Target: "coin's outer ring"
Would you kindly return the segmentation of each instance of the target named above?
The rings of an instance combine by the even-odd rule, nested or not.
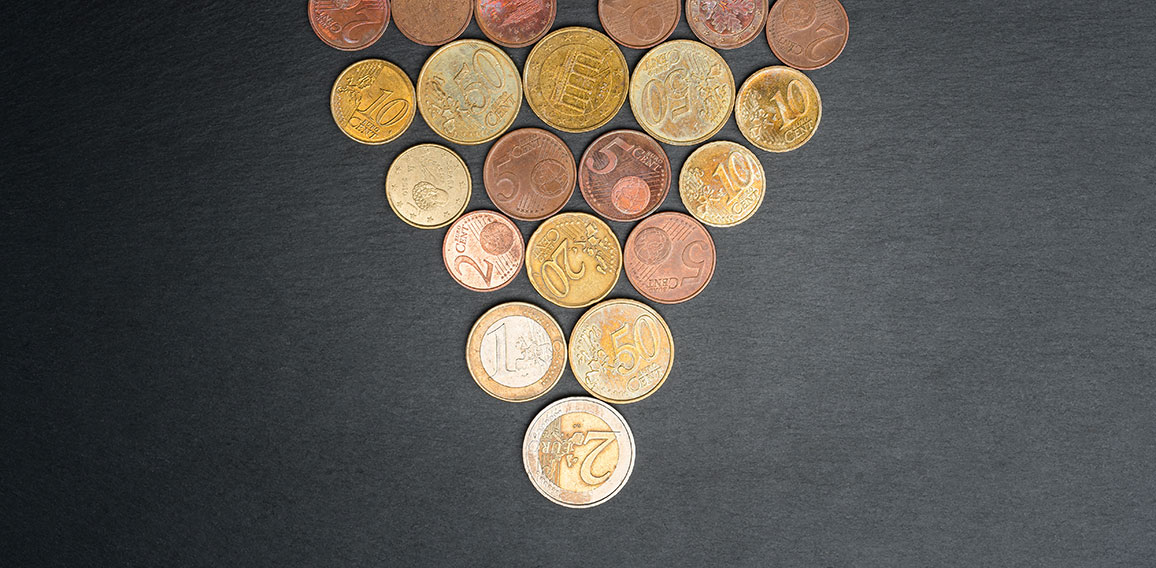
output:
[[[639,50],[651,48],[667,40],[673,33],[682,19],[682,6],[681,1],[675,0],[677,8],[675,20],[668,30],[656,40],[645,44],[630,44],[610,32],[610,27],[606,26],[606,21],[603,15],[603,7],[606,0],[599,0],[597,3],[597,8],[599,20],[601,27],[612,40],[625,47]]]
[[[555,504],[570,508],[579,509],[595,507],[608,501],[618,494],[628,482],[633,470],[636,459],[636,444],[632,431],[623,416],[611,405],[600,400],[579,396],[559,399],[547,406],[537,414],[527,429],[522,448],[524,468],[532,485],[541,494]],[[575,504],[562,501],[553,496],[536,483],[528,457],[531,453],[530,445],[533,440],[532,433],[537,429],[543,428],[544,417],[551,416],[555,407],[564,406],[569,408],[557,412],[558,416],[573,412],[583,412],[594,415],[606,422],[612,428],[621,427],[629,444],[630,454],[625,476],[610,493],[597,501],[581,504]],[[609,417],[617,421],[617,424],[610,424],[606,416],[592,411],[591,406],[609,413]],[[619,450],[621,453],[623,444],[619,442]]]
[[[469,10],[469,16],[459,30],[446,40],[441,42],[427,42],[419,40],[412,36],[411,32],[407,32],[403,25],[399,22],[395,25],[399,31],[404,36],[411,41],[420,45],[435,47],[447,44],[457,39],[467,29],[473,18],[473,9]],[[473,0],[438,0],[442,2],[449,1],[464,1],[468,2]]]
[[[575,188],[571,186],[565,198],[561,200],[558,206],[550,212],[543,215],[532,217],[525,217],[506,210],[495,200],[489,182],[491,167],[491,157],[495,149],[502,140],[498,140],[490,149],[483,164],[483,185],[488,197],[495,206],[509,217],[523,221],[540,221],[555,215],[564,208],[572,196]],[[564,148],[570,157],[570,164],[573,165],[575,185],[578,183],[579,173],[578,165],[573,162],[573,155],[568,146],[562,139],[555,134],[547,130],[533,127],[528,127],[506,132],[502,137],[512,136],[524,131],[529,131],[547,136]]]
[[[701,146],[689,155],[684,162],[679,179],[680,199],[686,208],[696,220],[711,227],[724,228],[734,227],[752,218],[759,209],[765,200],[767,177],[760,159],[751,152],[763,178],[764,186],[758,203],[749,213],[733,223],[722,224],[709,222],[693,214],[694,210],[688,203],[682,190],[683,184],[683,176],[686,175],[687,167],[697,154],[718,146],[735,146],[745,149],[741,144],[726,140],[719,140]]]
[[[407,224],[419,229],[436,229],[448,226],[458,219],[468,206],[472,193],[472,182],[467,164],[457,153],[446,147],[438,144],[427,143],[417,145],[407,149],[397,156],[391,164],[386,177],[387,201],[395,215]],[[395,164],[407,153],[423,147],[432,147],[448,153],[456,159],[465,173],[467,190],[466,198],[458,212],[449,219],[443,223],[428,226],[416,224],[405,217],[399,212],[388,195],[388,180]]]
[[[608,234],[612,238],[620,253],[618,266],[613,281],[603,294],[585,303],[577,305],[566,305],[557,300],[552,299],[543,292],[530,274],[530,262],[524,262],[528,279],[535,290],[542,297],[551,303],[560,307],[576,309],[587,307],[600,301],[609,295],[620,279],[623,268],[623,260],[621,244],[614,233],[606,222],[593,215],[581,212],[564,212],[549,218],[543,221],[527,241],[525,254],[529,254],[530,247],[542,231],[547,223],[562,216],[574,216],[585,219],[590,219],[601,224]]]
[[[568,361],[568,348],[563,330],[556,320],[546,311],[533,304],[515,301],[498,305],[485,312],[475,323],[469,332],[466,351],[467,367],[472,377],[481,389],[489,395],[503,401],[517,403],[526,402],[539,398],[551,390],[561,378]],[[552,360],[546,375],[538,381],[525,387],[513,388],[502,385],[487,375],[481,377],[474,370],[485,372],[480,356],[481,340],[478,334],[500,319],[509,315],[524,315],[517,313],[517,308],[525,308],[538,317],[530,317],[544,327],[553,344],[560,341],[562,356],[560,363]],[[515,396],[518,391],[532,391],[537,389],[541,390],[530,396]]]
[[[572,26],[555,30],[545,36],[532,48],[525,61],[523,68],[522,86],[524,90],[524,96],[528,105],[538,118],[550,127],[563,132],[572,133],[584,133],[600,128],[611,121],[621,110],[629,94],[631,76],[628,65],[617,43],[608,36],[590,28],[579,26]],[[624,70],[625,87],[623,93],[622,100],[618,102],[617,107],[614,112],[609,114],[607,118],[596,124],[586,128],[574,129],[556,124],[549,120],[536,108],[529,92],[529,77],[526,76],[528,67],[534,59],[536,54],[541,57],[540,50],[553,36],[567,32],[574,32],[576,31],[593,34],[605,38],[618,56],[617,60]]]
[[[518,83],[516,90],[518,94],[516,106],[509,120],[493,134],[485,139],[475,140],[452,139],[433,127],[427,115],[426,105],[422,103],[424,99],[415,95],[419,112],[426,123],[436,134],[451,142],[464,145],[479,145],[492,141],[506,132],[516,120],[522,106],[523,92],[520,75],[515,64],[505,51],[493,44],[486,41],[474,39],[462,39],[445,44],[428,57],[420,72],[417,83],[420,87],[425,81],[431,62],[443,52],[461,45],[475,45],[480,49],[484,47],[491,48],[500,55],[513,71],[513,75]]]
[[[391,142],[404,134],[412,124],[416,112],[410,113],[405,125],[395,136],[379,141],[366,141],[357,139],[347,132],[341,125],[333,111],[333,100],[340,80],[348,71],[354,67],[367,62],[380,62],[397,72],[405,81],[411,99],[417,102],[416,90],[408,75],[398,66],[387,60],[375,58],[370,58],[355,62],[344,69],[334,81],[330,96],[331,114],[339,130],[345,135],[356,142],[367,145],[376,146]]]
[[[729,50],[736,49],[747,45],[760,35],[767,22],[769,15],[769,9],[768,0],[755,0],[761,3],[763,9],[761,12],[761,21],[752,27],[755,31],[747,38],[741,42],[730,45],[725,44],[721,41],[722,35],[717,39],[710,37],[710,31],[705,29],[700,33],[698,26],[694,24],[690,14],[691,4],[694,0],[687,0],[685,8],[689,27],[694,35],[700,40],[707,45],[718,49]]]
[[[501,40],[497,34],[486,28],[485,20],[480,16],[481,6],[481,0],[472,0],[473,4],[473,17],[482,33],[495,44],[512,49],[523,48],[531,45],[543,38],[550,30],[556,18],[557,6],[557,0],[551,3],[550,23],[541,33],[527,41],[519,43],[509,43]]]
[[[384,22],[377,35],[362,45],[355,47],[340,46],[330,42],[318,29],[317,24],[313,17],[313,12],[316,0],[310,0],[307,4],[307,14],[311,27],[320,40],[329,46],[339,50],[348,52],[357,51],[370,47],[378,41],[384,34],[388,27],[391,17],[390,4],[387,0],[382,3],[385,7]]]
[[[751,144],[765,151],[775,153],[783,153],[796,150],[806,144],[816,133],[821,122],[822,114],[822,100],[818,89],[806,74],[792,67],[786,66],[769,66],[754,72],[743,84],[736,95],[736,106],[741,96],[753,88],[755,81],[777,72],[787,73],[809,85],[815,95],[818,106],[815,123],[808,135],[798,144],[790,148],[775,148],[763,145],[748,133],[738,119],[736,110],[735,115],[736,124],[743,135]]]
[[[674,181],[673,171],[667,153],[655,139],[644,132],[627,129],[620,129],[607,132],[600,136],[588,145],[577,164],[577,183],[584,199],[594,211],[612,221],[621,222],[633,222],[644,218],[649,215],[661,205],[669,194],[670,188]],[[640,136],[653,142],[663,160],[665,170],[669,179],[666,187],[654,204],[638,214],[632,216],[618,215],[604,211],[595,205],[593,200],[589,195],[592,190],[588,190],[582,183],[582,169],[587,159],[593,155],[594,148],[613,136],[628,137]]]
[[[768,11],[765,34],[768,44],[776,58],[786,65],[798,70],[807,71],[813,71],[824,67],[834,62],[841,54],[844,50],[849,40],[849,33],[850,29],[848,16],[845,9],[840,0],[833,0],[839,9],[841,13],[844,24],[845,22],[844,40],[838,51],[828,61],[816,66],[802,66],[789,63],[776,49],[775,44],[772,38],[770,10]]]
[[[675,300],[669,300],[658,298],[646,292],[631,276],[631,271],[625,270],[628,279],[637,292],[649,300],[660,304],[671,305],[682,303],[691,300],[706,289],[713,277],[717,263],[717,250],[709,231],[698,219],[690,215],[674,211],[668,211],[655,214],[636,225],[627,239],[623,252],[624,257],[623,264],[625,268],[626,262],[625,257],[633,242],[635,236],[648,227],[644,223],[666,217],[672,217],[690,221],[702,228],[703,232],[706,236],[714,259],[711,271],[706,280],[689,296]]]
[[[513,232],[522,249],[522,254],[517,267],[511,274],[508,280],[496,287],[490,288],[478,288],[471,286],[460,280],[451,268],[444,252],[449,243],[453,227],[448,230],[443,238],[443,263],[452,278],[463,287],[476,292],[491,292],[502,289],[511,283],[521,271],[525,258],[525,243],[522,239],[521,232],[514,222],[498,211],[482,210],[476,210],[456,218],[452,224],[466,220],[473,216],[487,216],[491,215],[497,217],[499,222],[505,223]]]
[[[670,341],[670,364],[665,371],[662,377],[653,387],[640,396],[629,399],[611,399],[594,392],[583,381],[578,380],[579,384],[591,395],[606,403],[619,404],[629,404],[638,402],[647,398],[657,392],[662,387],[669,376],[675,362],[675,344],[672,332],[665,320],[657,311],[644,303],[635,300],[623,298],[604,301],[592,307],[580,317],[571,330],[571,337],[568,345],[570,350],[574,349],[574,335],[587,320],[600,309],[618,304],[640,307],[644,311],[656,318],[661,323],[666,334]],[[577,381],[578,372],[574,365],[575,353],[570,353],[569,359],[571,370]]]
[[[689,146],[699,144],[713,137],[726,125],[734,111],[737,95],[733,73],[723,57],[710,46],[698,41],[680,39],[670,41],[659,45],[647,52],[639,61],[635,68],[636,72],[630,77],[630,83],[627,97],[630,101],[631,111],[637,122],[647,134],[668,145],[681,146]],[[731,100],[724,119],[708,134],[689,141],[674,140],[665,137],[639,118],[641,116],[636,108],[635,97],[635,86],[634,82],[640,75],[636,70],[654,53],[667,46],[673,46],[677,44],[687,44],[695,47],[691,49],[705,48],[715,55],[722,64],[722,68],[726,70],[730,83]],[[639,85],[639,93],[645,85]]]

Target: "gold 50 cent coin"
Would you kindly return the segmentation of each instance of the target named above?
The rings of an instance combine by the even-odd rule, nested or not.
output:
[[[471,178],[465,162],[455,153],[449,149],[435,144],[422,144],[405,150],[392,163],[386,176],[386,195],[391,208],[404,222],[418,228],[433,229],[447,225],[463,213],[468,203],[471,193]]]
[[[387,61],[378,59],[367,59],[353,64],[341,73],[331,90],[331,113],[341,131],[357,142],[372,145],[384,144],[395,139],[405,132],[412,122],[415,112],[415,91],[409,77],[397,66]]]
[[[574,326],[569,347],[571,368],[579,383],[594,396],[605,401],[618,404],[637,402],[653,394],[665,381],[671,370],[674,352],[672,335],[666,323],[656,311],[643,303],[628,299],[615,299],[599,303],[584,314]]]
[[[487,394],[507,402],[524,402],[537,398],[551,389],[561,377],[567,358],[566,344],[561,327],[547,312],[533,305],[520,302],[510,302],[492,308],[476,321],[469,335],[466,352],[467,364],[472,377]]]
[[[430,128],[449,141],[468,145],[479,144],[492,140],[508,129],[518,114],[522,100],[522,88],[517,68],[506,53],[490,43],[478,40],[466,39],[453,42],[435,51],[426,62],[418,78],[417,96],[420,112]]]
[[[567,27],[551,32],[535,45],[527,57],[524,70],[525,96],[530,107],[546,124],[558,130],[575,133],[588,131],[604,125],[614,117],[626,99],[629,80],[629,71],[623,54],[610,38],[589,28],[579,27]]]
[[[594,216],[585,213],[571,212],[557,215],[544,221],[529,238],[526,262],[527,275],[533,287],[547,300],[561,307],[574,308],[589,306],[607,296],[618,280],[622,266],[622,252],[617,238],[606,223]]]
[[[494,291],[508,285],[521,269],[524,255],[524,244],[519,230],[511,220],[498,213],[490,211],[473,211],[460,217],[450,226],[443,240],[443,261],[451,276],[465,288],[480,292]]]
[[[556,504],[573,508],[587,508],[605,503],[620,491],[631,475],[635,460],[635,447],[633,435],[624,418],[608,404],[587,397],[571,397],[551,403],[535,417],[526,433],[523,444],[524,467],[534,487],[544,496]]]
[[[765,175],[762,165],[752,152],[743,146],[730,141],[716,141],[702,146],[694,151],[684,163],[680,176],[679,186],[681,199],[689,212],[700,221],[708,225],[719,227],[728,227],[740,224],[750,218],[762,203],[765,193]]]
[[[735,99],[735,85],[733,76],[725,60],[715,51],[702,43],[686,40],[676,40],[661,44],[645,54],[635,68],[630,87],[630,104],[635,118],[647,133],[665,143],[675,145],[693,145],[708,139],[720,130],[729,118]]]
[[[805,74],[793,68],[782,66],[770,66],[757,71],[746,80],[740,89],[735,107],[736,122],[743,135],[755,146],[770,152],[786,152],[800,147],[813,136],[819,124],[822,113],[821,99],[815,86]]]

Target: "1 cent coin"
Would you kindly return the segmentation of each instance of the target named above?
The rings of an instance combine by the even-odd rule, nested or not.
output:
[[[591,29],[582,27],[568,27],[551,32],[535,45],[527,57],[524,69],[525,96],[530,107],[546,125],[565,132],[578,133],[595,129],[609,122],[620,109],[626,99],[629,82],[629,72],[625,58],[615,43],[608,37]]]
[[[674,345],[670,330],[657,312],[643,303],[628,299],[616,299],[599,303],[584,314],[574,326],[569,347],[571,369],[581,385],[594,396],[607,402],[621,404],[637,402],[649,396],[659,389],[669,375],[673,363]]]
[[[763,31],[768,11],[768,0],[687,0],[687,20],[692,31],[702,42],[719,49],[734,49],[748,44]]]
[[[568,146],[557,136],[545,130],[534,128],[524,128],[507,133],[491,147],[484,164],[484,183],[487,194],[501,211],[517,219],[528,221],[541,220],[557,213],[567,203],[573,192],[576,181],[576,165]]]
[[[469,335],[466,352],[467,366],[476,383],[489,395],[508,402],[525,402],[543,395],[557,383],[563,372],[567,356],[566,344],[561,327],[547,312],[533,305],[520,302],[510,302],[495,307],[486,312],[474,325]]]
[[[433,53],[423,66],[418,78],[417,97],[420,112],[431,129],[449,141],[467,145],[481,144],[497,137],[508,129],[518,114],[522,100],[522,88],[517,68],[506,53],[492,44],[481,40],[463,39],[444,46]]]
[[[555,18],[557,5],[555,0],[475,0],[475,17],[479,27],[486,36],[494,42],[504,47],[511,48],[525,47],[535,42],[547,33],[552,26]]]
[[[653,301],[666,304],[685,302],[700,293],[709,282],[714,272],[716,260],[716,250],[712,239],[704,226],[693,218],[685,214],[676,212],[662,212],[646,218],[637,225],[628,238],[624,250],[624,267],[629,280],[642,295]]]
[[[437,46],[445,44],[455,39],[463,33],[471,21],[473,12],[473,0],[392,0],[392,15],[399,31],[410,40],[422,45]]]
[[[573,397],[556,401],[545,408],[534,418],[525,435],[522,451],[525,470],[533,486],[544,496],[556,504],[573,508],[589,508],[605,503],[620,491],[631,475],[635,461],[635,446],[632,432],[622,416],[608,404],[588,397]]]
[[[598,16],[603,28],[610,37],[623,46],[634,49],[647,49],[665,40],[671,35],[681,19],[681,0],[598,0]]]
[[[511,220],[498,213],[490,211],[473,211],[458,218],[450,227],[445,236],[443,244],[443,261],[450,275],[462,286],[474,291],[485,292],[497,290],[509,284],[521,269],[524,256],[524,243],[517,227]]]
[[[798,69],[807,70],[819,69],[829,64],[839,56],[847,43],[849,27],[848,15],[839,0],[778,0],[771,9],[767,20],[766,31],[767,40],[776,57],[785,64]]]
[[[409,77],[397,66],[387,61],[378,59],[367,59],[353,64],[341,73],[331,90],[331,113],[340,130],[354,140],[363,144],[376,145],[387,143],[402,135],[411,124],[415,113],[415,91]]]
[[[579,173],[579,186],[584,197],[590,206],[602,216],[615,221],[627,222],[642,218],[659,206],[665,198],[671,185],[672,173],[667,155],[657,142],[642,132],[627,130],[617,130],[606,133],[591,143],[582,156]]]
[[[755,146],[770,152],[785,152],[796,149],[811,139],[818,127],[822,114],[821,99],[815,86],[805,74],[793,68],[782,66],[770,66],[757,71],[749,77],[740,89],[735,109],[736,123],[744,136]]]
[[[725,60],[715,51],[702,43],[686,40],[674,40],[662,44],[647,52],[636,66],[630,85],[630,106],[637,121],[647,133],[665,143],[675,145],[693,145],[710,138],[722,128],[730,117],[735,98],[735,85],[733,75]]]
[[[544,221],[529,238],[526,262],[527,275],[534,289],[550,302],[562,307],[575,308],[588,306],[607,296],[618,280],[622,266],[622,254],[618,240],[607,224],[596,217],[585,213],[571,212],[557,215]]]
[[[390,18],[389,4],[387,0],[309,0],[308,4],[309,20],[316,35],[327,44],[339,50],[352,51],[363,49],[373,44],[381,37],[388,26]]]
[[[471,178],[465,162],[452,150],[436,144],[422,144],[405,150],[391,164],[386,177],[386,195],[391,208],[404,222],[418,228],[433,229],[447,225],[463,213],[468,203],[471,193]]]
[[[702,146],[694,151],[685,161],[680,176],[680,195],[685,207],[698,220],[708,225],[719,227],[728,227],[740,224],[750,218],[760,207],[765,195],[765,174],[762,165],[752,152],[743,146],[729,141],[717,141]]]

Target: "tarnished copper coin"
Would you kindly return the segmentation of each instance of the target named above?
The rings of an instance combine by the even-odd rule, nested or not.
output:
[[[513,222],[501,214],[490,211],[473,211],[462,216],[450,226],[443,243],[443,260],[448,271],[457,282],[468,289],[481,292],[497,290],[510,283],[520,270],[524,259],[524,243],[520,232]]]
[[[681,19],[681,0],[598,0],[598,14],[603,28],[610,37],[623,46],[635,49],[647,49],[662,42],[671,35]]]
[[[572,196],[576,181],[576,165],[568,146],[557,136],[545,130],[536,128],[524,128],[506,134],[491,147],[484,164],[484,186],[489,197],[502,212],[519,220],[530,221],[542,220],[560,211]]]
[[[486,393],[498,399],[510,402],[523,402],[537,398],[551,389],[562,375],[567,359],[566,343],[561,327],[548,313],[534,305],[521,302],[510,302],[495,307],[486,312],[474,325],[469,335],[466,352],[467,366],[473,378]]]
[[[750,42],[762,32],[768,11],[768,0],[687,0],[686,10],[688,23],[693,33],[703,42],[718,49],[732,49],[744,46]]]
[[[710,281],[715,268],[716,250],[712,239],[704,226],[693,218],[685,214],[677,212],[664,212],[650,216],[639,223],[628,237],[624,251],[624,268],[629,280],[640,294],[653,301],[666,304],[685,302],[700,293]]]
[[[579,169],[579,186],[584,197],[590,206],[601,215],[611,220],[625,222],[637,220],[647,215],[660,205],[665,198],[670,188],[672,176],[671,168],[667,155],[657,141],[641,132],[628,130],[617,130],[606,133],[591,143],[581,158]]]
[[[771,9],[767,19],[766,32],[767,40],[776,57],[785,64],[800,70],[814,70],[828,65],[840,55],[847,43],[849,27],[848,15],[839,0],[778,0]]]
[[[553,25],[557,7],[556,0],[475,0],[475,17],[479,27],[485,35],[495,43],[508,48],[521,48],[532,44],[545,35]]]
[[[672,368],[674,353],[674,343],[669,327],[660,315],[646,304],[630,299],[614,299],[599,303],[586,312],[573,327],[569,346],[570,364],[574,375],[582,386],[595,397],[614,404],[625,404],[639,401],[655,393],[666,380]]]
[[[471,21],[473,12],[473,0],[392,0],[392,15],[399,31],[409,39],[419,44],[430,46],[439,46],[454,40],[463,33]]]
[[[308,4],[309,20],[316,35],[327,44],[339,50],[352,51],[363,49],[373,44],[381,37],[388,26],[390,15],[388,0],[310,0]]]

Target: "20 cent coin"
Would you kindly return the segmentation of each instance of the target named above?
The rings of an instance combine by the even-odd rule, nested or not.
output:
[[[529,238],[526,268],[528,277],[535,290],[550,302],[562,307],[575,308],[588,306],[607,296],[618,280],[622,266],[622,254],[617,238],[606,223],[596,217],[585,213],[571,212],[560,214],[545,220]]]

